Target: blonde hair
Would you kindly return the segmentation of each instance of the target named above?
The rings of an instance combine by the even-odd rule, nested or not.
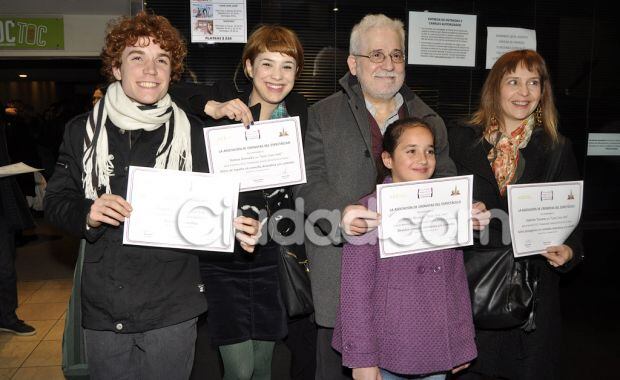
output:
[[[520,64],[529,71],[538,73],[541,83],[541,96],[538,107],[540,107],[541,113],[542,128],[554,143],[558,141],[558,120],[557,111],[554,102],[552,88],[546,64],[541,55],[532,50],[518,50],[505,53],[496,61],[488,75],[482,88],[480,104],[469,121],[471,124],[484,126],[485,132],[494,123],[493,118],[503,128],[503,118],[498,116],[503,114],[501,104],[501,87],[503,76],[515,72]]]
[[[362,52],[361,49],[363,35],[370,29],[382,27],[392,28],[400,37],[401,41],[401,50],[405,51],[405,34],[403,22],[397,19],[392,19],[382,14],[368,14],[359,23],[354,26],[351,32],[350,39],[349,52],[351,55],[358,54],[365,54],[368,52]]]

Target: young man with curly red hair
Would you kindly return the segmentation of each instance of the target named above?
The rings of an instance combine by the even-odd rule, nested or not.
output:
[[[82,276],[82,317],[91,379],[187,379],[191,373],[196,335],[196,318],[206,310],[197,256],[182,250],[124,245],[122,224],[131,213],[132,207],[123,197],[127,189],[128,166],[132,165],[177,170],[207,172],[207,163],[201,123],[178,108],[167,93],[170,82],[180,77],[187,49],[178,31],[163,17],[142,12],[131,18],[122,18],[110,26],[102,53],[103,72],[111,82],[104,97],[96,103],[92,112],[77,117],[68,123],[58,159],[57,169],[48,184],[45,202],[46,216],[54,223],[72,231],[87,240]],[[241,246],[250,252],[254,249],[258,223],[252,219],[240,217],[234,220]]]

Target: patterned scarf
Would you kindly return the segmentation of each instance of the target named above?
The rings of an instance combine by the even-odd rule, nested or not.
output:
[[[96,103],[93,110],[89,115],[86,126],[86,135],[84,143],[83,170],[82,181],[86,198],[94,200],[98,197],[97,189],[103,187],[106,194],[111,192],[109,178],[114,175],[113,155],[109,154],[108,139],[105,125],[108,117],[117,128],[128,131],[142,129],[146,131],[152,131],[164,126],[165,130],[164,136],[157,152],[155,168],[168,168],[179,170],[192,171],[192,165],[190,123],[185,113],[172,102],[170,97],[167,93],[158,103],[152,106],[144,106],[129,99],[124,92],[120,82],[114,82],[108,87],[105,97]]]
[[[289,117],[289,115],[284,101],[281,101],[272,112],[270,116],[270,120],[282,118]]]
[[[485,131],[484,136],[487,141],[493,145],[487,156],[496,179],[501,195],[504,196],[508,185],[517,181],[522,173],[525,164],[520,156],[519,150],[526,147],[530,139],[535,123],[534,115],[530,115],[527,119],[522,122],[520,126],[511,133],[507,135],[500,131],[498,125],[492,125]]]

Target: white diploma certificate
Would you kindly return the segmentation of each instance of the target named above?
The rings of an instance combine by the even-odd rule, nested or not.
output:
[[[211,172],[217,174],[233,174],[241,178],[240,191],[246,191],[306,183],[306,176],[301,131],[299,117],[292,117],[256,122],[247,129],[241,124],[237,124],[205,128],[204,133],[209,164]]]
[[[0,178],[10,176],[28,173],[41,171],[42,169],[33,168],[28,165],[22,162],[12,164],[0,167]]]
[[[473,175],[418,181],[377,185],[377,209],[381,214],[381,222],[379,230],[380,257],[384,258],[428,251],[432,251],[473,244],[473,237],[471,217]]]
[[[544,252],[548,246],[562,245],[578,224],[581,215],[582,205],[583,181],[575,181],[573,182],[565,182],[509,185],[507,189],[509,212],[509,222],[514,256],[518,257],[539,254]]]
[[[235,177],[200,173],[130,166],[126,200],[132,205],[133,211],[124,224],[123,244],[229,252],[234,250],[234,232],[233,221],[236,214],[238,200],[239,182]]]

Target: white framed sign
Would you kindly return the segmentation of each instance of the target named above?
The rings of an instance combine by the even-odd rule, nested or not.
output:
[[[409,11],[409,19],[408,64],[455,66],[475,67],[476,37],[476,28],[477,16],[475,15],[422,12]]]
[[[190,7],[191,33],[191,43],[243,43],[247,42],[247,23],[246,0],[190,0]]]
[[[487,34],[486,69],[491,69],[497,59],[506,52],[525,49],[536,50],[536,30],[517,28],[495,27],[487,27]]]

